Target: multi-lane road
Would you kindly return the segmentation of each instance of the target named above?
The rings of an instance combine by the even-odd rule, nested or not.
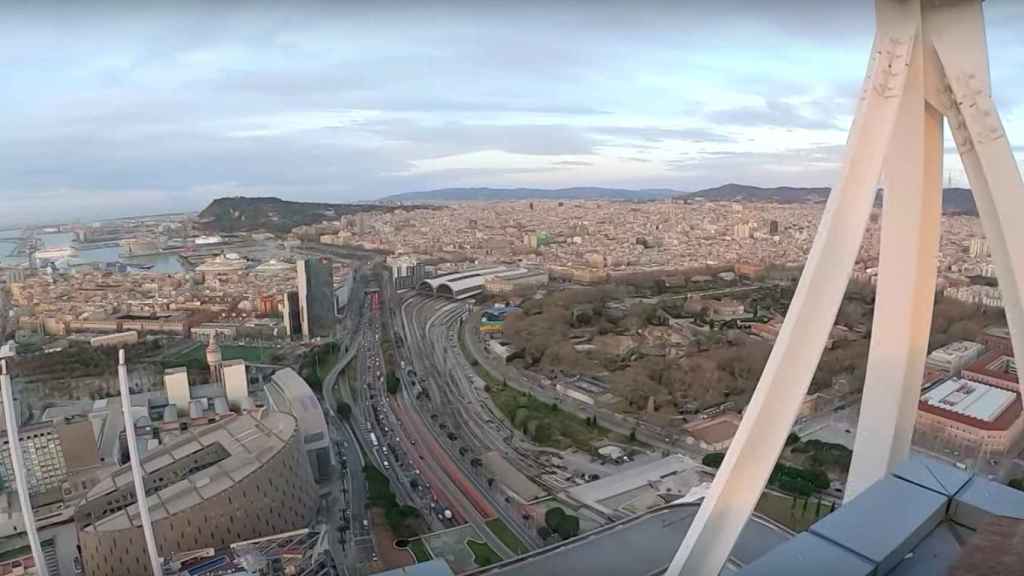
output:
[[[514,434],[486,409],[481,386],[476,386],[470,377],[471,371],[458,346],[456,328],[465,312],[464,305],[444,300],[412,295],[401,302],[399,317],[406,345],[401,350],[405,365],[401,398],[411,419],[422,423],[427,433],[435,439],[451,469],[448,474],[458,479],[461,489],[481,516],[499,517],[530,549],[540,545],[534,529],[528,525],[510,500],[500,495],[493,489],[482,468],[482,455],[494,450],[508,457]]]

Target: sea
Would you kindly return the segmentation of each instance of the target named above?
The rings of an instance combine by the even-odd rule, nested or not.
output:
[[[127,257],[120,256],[118,246],[89,249],[78,248],[80,256],[69,260],[69,264],[95,263],[108,263],[121,262],[127,264],[141,264],[154,266],[149,270],[141,270],[129,268],[130,272],[140,272],[177,273],[185,270],[180,257],[174,254],[164,254]],[[0,265],[9,266],[15,266],[26,263],[27,259],[23,256],[19,257],[11,256],[17,245],[16,239],[23,235],[23,230],[5,230],[0,232]],[[42,240],[46,249],[70,247],[75,235],[70,233],[52,232],[54,233],[37,233],[36,237]]]

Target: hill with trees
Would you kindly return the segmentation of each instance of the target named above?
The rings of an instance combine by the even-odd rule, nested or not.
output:
[[[198,218],[200,227],[211,233],[232,233],[262,231],[284,234],[299,226],[312,225],[335,220],[342,216],[347,215],[395,210],[397,207],[368,204],[341,204],[287,201],[274,197],[227,197],[216,199],[199,214]]]

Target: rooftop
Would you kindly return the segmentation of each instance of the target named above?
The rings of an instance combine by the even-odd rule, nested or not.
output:
[[[952,377],[928,389],[922,396],[920,402],[925,405],[988,423],[993,423],[1017,400],[1017,394],[997,387],[956,377]]]
[[[617,509],[634,507],[649,508],[652,506],[642,506],[638,500],[654,502],[657,494],[674,494],[676,498],[680,497],[703,480],[696,473],[696,464],[684,456],[674,454],[651,463],[626,470],[568,490],[568,494],[574,499],[606,513],[611,513]],[[644,487],[649,494],[633,492]]]
[[[153,521],[158,520],[199,504],[242,480],[277,454],[295,432],[297,422],[291,415],[275,412],[246,413],[224,419],[220,423],[182,433],[179,440],[151,452],[142,459],[148,493],[148,503]],[[119,530],[139,525],[138,509],[135,504],[130,466],[122,466],[92,489],[77,513],[79,525],[89,525],[86,529],[105,530]],[[128,506],[107,514],[106,509],[119,502],[131,502]]]
[[[981,344],[969,341],[957,341],[937,349],[932,352],[929,356],[935,358],[950,358],[978,352],[985,347]]]
[[[997,379],[1013,382],[1018,382],[1018,377],[1014,357],[998,351],[994,351],[984,355],[965,369],[966,371],[986,376]]]

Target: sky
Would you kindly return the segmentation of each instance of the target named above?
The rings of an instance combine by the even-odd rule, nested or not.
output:
[[[455,186],[604,186],[693,190],[733,182],[759,185],[832,186],[870,51],[874,24],[871,0],[802,0],[470,1],[293,2],[53,3],[44,1],[5,4],[0,35],[0,224],[62,221],[200,209],[216,197],[246,195],[335,202],[372,200],[388,194]],[[994,95],[1012,142],[1024,143],[1024,1],[989,0],[985,3]],[[967,184],[949,141],[946,168],[953,185]]]

